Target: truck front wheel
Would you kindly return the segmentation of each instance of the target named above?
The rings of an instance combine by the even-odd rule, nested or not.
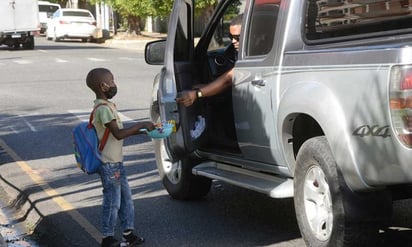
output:
[[[376,246],[376,242],[378,238],[379,225],[382,221],[387,219],[392,211],[392,202],[390,197],[386,192],[356,193],[351,191],[346,184],[333,156],[328,143],[325,137],[316,137],[306,141],[302,146],[298,154],[294,180],[295,196],[294,201],[297,219],[301,233],[305,242],[308,247],[313,247]]]
[[[199,199],[207,195],[211,187],[211,180],[207,178],[193,175],[192,170],[195,163],[191,159],[187,158],[180,160],[172,161],[168,155],[165,144],[163,140],[155,140],[155,151],[157,167],[163,184],[169,195],[175,199],[182,200],[188,200]]]

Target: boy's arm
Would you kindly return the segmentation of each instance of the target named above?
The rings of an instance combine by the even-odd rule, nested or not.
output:
[[[139,130],[141,129],[146,129],[150,130],[154,129],[154,126],[152,122],[148,121],[142,121],[132,126],[127,128],[119,129],[115,119],[114,119],[110,122],[105,124],[105,125],[116,139],[120,140],[130,136],[138,134],[145,133],[147,132],[141,131]]]

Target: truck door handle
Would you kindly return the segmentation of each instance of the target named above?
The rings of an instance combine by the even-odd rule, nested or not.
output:
[[[252,85],[262,87],[260,86],[265,86],[266,82],[265,80],[261,79],[255,79],[257,80],[252,80],[251,83]]]

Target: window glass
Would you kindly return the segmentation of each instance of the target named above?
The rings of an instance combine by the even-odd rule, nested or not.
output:
[[[63,14],[63,16],[68,16],[83,17],[93,17],[89,14],[91,13],[80,11],[64,11]]]
[[[253,7],[249,27],[246,48],[246,56],[257,56],[264,55],[270,52],[273,46],[274,42],[276,26],[278,15],[280,0],[256,0]]]
[[[229,36],[229,27],[232,20],[237,16],[243,13],[246,4],[246,0],[235,0],[226,10],[219,22],[215,30],[211,40],[209,44],[208,51],[217,50],[226,47],[231,44],[231,40]]]
[[[48,14],[51,13],[51,14],[55,12],[55,11],[59,9],[59,7],[54,5],[39,5],[39,12],[47,12]]]
[[[366,34],[371,34],[379,32],[398,30],[412,31],[412,30],[405,30],[412,28],[412,14],[411,16],[412,1],[408,0],[392,0],[388,1],[382,0],[308,0],[306,12],[306,38],[310,40],[316,40]]]
[[[179,14],[179,18],[177,28],[175,39],[174,56],[175,61],[186,61],[190,60],[190,56],[192,48],[191,39],[191,25],[190,21],[187,21],[191,19],[191,15],[190,6],[184,4],[180,10]]]

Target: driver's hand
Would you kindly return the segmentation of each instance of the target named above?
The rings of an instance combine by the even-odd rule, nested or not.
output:
[[[176,98],[176,102],[185,106],[186,107],[191,106],[193,104],[197,97],[196,96],[196,91],[194,90],[189,90],[191,91],[186,91],[182,92],[178,98]]]

